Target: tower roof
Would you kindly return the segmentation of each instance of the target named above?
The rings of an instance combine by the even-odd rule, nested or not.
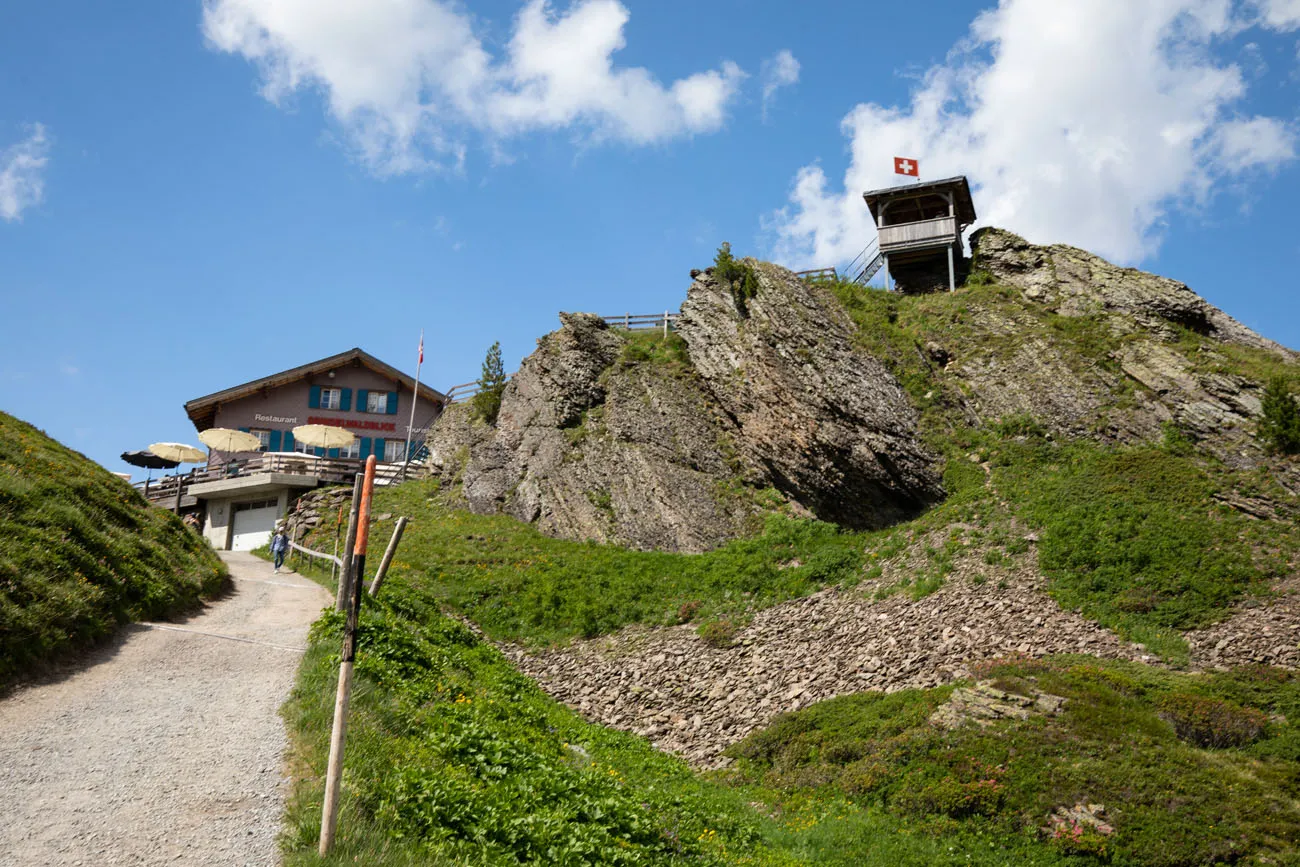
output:
[[[967,179],[964,175],[927,182],[907,184],[864,192],[863,197],[874,221],[878,218],[880,206],[888,202],[901,201],[935,195],[952,194],[955,207],[955,211],[959,224],[963,227],[970,225],[976,221],[976,215]],[[894,212],[891,207],[891,217]]]

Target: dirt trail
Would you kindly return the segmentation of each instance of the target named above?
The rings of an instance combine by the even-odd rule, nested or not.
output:
[[[292,686],[309,625],[331,599],[321,587],[295,574],[273,574],[270,565],[247,554],[222,554],[234,576],[235,591],[191,619],[176,624],[136,624],[60,681],[25,688],[0,702],[0,774],[6,807],[0,817],[0,867],[43,865],[270,865],[279,863],[276,841],[283,807],[283,753],[287,740],[277,712]]]

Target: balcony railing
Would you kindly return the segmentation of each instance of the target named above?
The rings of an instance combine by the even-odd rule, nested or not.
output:
[[[264,454],[253,458],[198,468],[190,472],[163,477],[148,483],[138,481],[135,485],[149,500],[169,504],[176,499],[178,484],[184,497],[191,485],[266,475],[273,473],[315,477],[322,484],[351,483],[356,473],[364,471],[364,462],[358,459],[318,457],[307,454],[281,452]],[[393,484],[403,479],[403,462],[379,462],[376,467],[376,485]]]
[[[879,246],[882,252],[887,253],[902,249],[929,246],[936,246],[943,243],[955,243],[958,237],[955,216],[947,216],[933,219],[878,228]]]

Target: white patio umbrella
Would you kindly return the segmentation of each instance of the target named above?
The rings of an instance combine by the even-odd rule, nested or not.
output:
[[[328,425],[314,424],[297,426],[293,428],[293,434],[296,442],[300,442],[316,448],[326,449],[343,448],[351,445],[356,439],[355,435],[343,428]]]
[[[227,453],[236,452],[252,452],[259,451],[261,447],[261,441],[256,435],[242,431],[224,428],[212,428],[199,433],[198,437],[202,443],[213,450]]]
[[[147,450],[162,458],[180,463],[201,463],[207,460],[207,454],[196,447],[186,444],[161,442],[151,444]],[[174,512],[178,513],[183,489],[178,476],[176,499],[174,507]]]

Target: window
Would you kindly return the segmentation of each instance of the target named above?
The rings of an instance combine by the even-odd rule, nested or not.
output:
[[[387,414],[388,398],[388,392],[380,391],[370,391],[367,395],[367,404],[365,410],[368,413],[381,414]]]
[[[339,458],[360,459],[360,447],[359,440],[354,439],[350,445],[339,448]]]
[[[405,444],[404,440],[388,440],[385,442],[384,457],[385,462],[400,462],[404,460]]]
[[[270,446],[270,431],[265,429],[250,429],[250,433],[258,437],[260,442],[259,451],[268,451]]]
[[[275,499],[264,500],[244,503],[239,503],[234,505],[232,511],[239,512],[267,508],[278,508],[278,501]]]
[[[306,454],[315,454],[315,448],[301,441],[295,441],[294,451]]]
[[[321,388],[320,397],[320,408],[335,410],[340,409],[341,405],[341,389],[337,388]]]

